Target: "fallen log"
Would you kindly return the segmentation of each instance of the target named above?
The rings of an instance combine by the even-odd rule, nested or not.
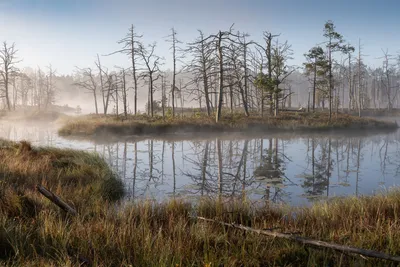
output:
[[[59,197],[44,187],[40,185],[37,185],[36,187],[39,192],[55,204],[65,211],[73,215],[76,215],[77,213],[75,209],[70,206]]]
[[[229,227],[239,229],[246,231],[268,236],[281,238],[290,240],[298,242],[303,244],[308,245],[325,248],[329,248],[338,251],[345,252],[362,255],[368,257],[382,259],[396,262],[400,262],[400,256],[394,256],[382,253],[376,251],[347,246],[316,240],[290,234],[286,234],[272,231],[268,230],[261,230],[248,227],[240,224],[228,223],[202,217],[191,217],[195,219],[218,224]]]

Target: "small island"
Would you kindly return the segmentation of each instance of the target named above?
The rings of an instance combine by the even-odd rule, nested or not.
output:
[[[385,121],[369,118],[360,117],[344,114],[335,114],[329,120],[329,113],[324,112],[318,113],[296,112],[283,112],[276,116],[267,116],[263,117],[255,115],[247,117],[240,113],[234,114],[224,114],[218,122],[212,117],[199,113],[187,116],[174,118],[170,117],[139,115],[118,116],[114,115],[89,115],[74,117],[66,117],[61,120],[61,126],[58,132],[61,136],[104,136],[112,134],[117,136],[178,134],[231,133],[255,133],[266,134],[284,132],[304,133],[311,132],[366,131],[391,131],[396,130],[398,126],[396,122]]]

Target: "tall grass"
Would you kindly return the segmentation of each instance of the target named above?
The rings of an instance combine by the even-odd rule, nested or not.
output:
[[[374,265],[389,266],[390,262],[362,258],[352,255],[347,255],[327,250],[313,249],[288,241],[251,234],[191,219],[188,215],[195,214],[229,222],[239,223],[261,229],[276,227],[278,231],[295,233],[313,238],[382,251],[387,253],[396,254],[400,253],[399,238],[399,223],[394,214],[398,206],[399,192],[385,196],[357,199],[350,199],[307,209],[296,210],[296,217],[290,216],[294,211],[267,208],[263,209],[255,209],[243,203],[225,203],[205,201],[194,207],[182,201],[172,201],[160,204],[145,202],[131,204],[118,211],[109,203],[98,202],[82,211],[78,217],[68,218],[57,211],[44,209],[34,217],[34,222],[19,221],[18,225],[9,221],[6,225],[2,225],[7,232],[7,240],[14,251],[5,259],[9,263],[38,264],[42,262],[59,266],[69,263],[75,265],[84,262],[89,262],[94,266],[204,266],[211,263],[211,266],[342,266],[355,265],[359,266]]]
[[[258,229],[273,228],[281,232],[286,232],[321,240],[394,254],[400,254],[400,224],[399,219],[400,191],[392,191],[387,194],[368,197],[339,199],[305,208],[276,207],[271,205],[255,206],[245,200],[220,199],[216,200],[203,200],[194,205],[180,199],[173,199],[160,203],[149,201],[141,201],[126,203],[115,202],[121,196],[118,189],[110,196],[108,188],[117,189],[119,184],[105,163],[97,156],[81,152],[44,148],[33,148],[27,143],[17,144],[3,141],[0,155],[0,265],[13,266],[77,266],[81,264],[89,266],[366,266],[389,266],[391,262],[362,258],[358,256],[339,253],[328,249],[314,249],[289,241],[258,235],[195,220],[194,216],[201,216],[231,223],[238,223]],[[43,183],[69,203],[78,209],[78,215],[73,217],[66,214],[35,191],[33,186],[38,182]]]

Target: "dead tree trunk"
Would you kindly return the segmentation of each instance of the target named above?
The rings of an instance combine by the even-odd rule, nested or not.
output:
[[[65,211],[72,214],[73,215],[77,215],[77,213],[75,209],[74,209],[65,202],[60,198],[56,195],[51,192],[44,187],[40,185],[37,185],[36,187],[38,191],[55,204]]]
[[[202,217],[193,217],[195,219],[207,222],[214,223],[233,228],[240,229],[245,231],[268,236],[281,238],[298,242],[303,244],[317,247],[328,248],[339,251],[352,253],[366,256],[376,258],[388,260],[396,262],[400,262],[400,256],[394,256],[382,253],[376,251],[363,249],[331,243],[326,242],[317,240],[310,239],[303,237],[267,230],[262,230],[256,229],[239,224],[229,223],[224,222],[206,218]]]
[[[126,80],[126,76],[125,69],[122,69],[122,90],[123,98],[124,114],[126,118],[128,116],[127,103],[127,95]]]
[[[243,58],[244,76],[244,94],[242,88],[241,90],[242,100],[245,113],[246,116],[249,116],[248,105],[248,78],[247,59],[247,44],[244,39],[244,45],[243,50],[244,48],[243,54]]]
[[[219,95],[217,111],[216,118],[216,122],[218,123],[220,119],[221,115],[223,100],[223,87],[224,77],[223,58],[222,39],[222,33],[220,30],[219,32],[217,44],[218,49],[219,69]]]
[[[175,115],[175,100],[174,102],[175,96],[176,78],[176,41],[175,36],[176,34],[174,28],[172,30],[172,39],[173,57],[173,68],[172,87],[172,117],[176,116]]]
[[[359,41],[359,47],[358,64],[358,112],[360,118],[361,116],[361,97],[361,47],[360,38]]]

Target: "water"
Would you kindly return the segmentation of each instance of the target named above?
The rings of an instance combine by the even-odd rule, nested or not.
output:
[[[149,198],[161,201],[170,197],[181,197],[194,201],[200,197],[246,197],[254,201],[267,201],[295,206],[306,205],[318,200],[349,195],[370,195],[400,184],[400,130],[394,133],[373,135],[320,135],[274,135],[254,136],[246,138],[242,136],[226,135],[215,138],[200,138],[183,140],[168,138],[164,140],[157,139],[116,141],[112,139],[97,141],[92,141],[60,138],[57,134],[56,126],[45,124],[8,124],[0,123],[0,137],[16,141],[24,139],[31,141],[34,145],[51,146],[78,149],[99,153],[118,174],[124,182],[128,199]]]

